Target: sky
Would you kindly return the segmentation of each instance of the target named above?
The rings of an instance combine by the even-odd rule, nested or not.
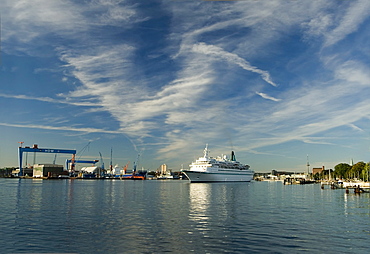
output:
[[[228,1],[164,0],[139,1],[122,0],[0,0],[1,28],[0,79],[0,167],[18,166],[18,142],[25,146],[36,144],[41,148],[76,149],[78,159],[103,159],[106,168],[112,162],[122,167],[129,162],[130,168],[136,160],[139,168],[155,170],[163,163],[174,171],[185,168],[202,153],[207,143],[212,157],[228,153],[234,149],[238,161],[248,164],[257,172],[268,172],[272,170],[304,172],[308,161],[311,167],[333,168],[338,164],[370,160],[370,4],[369,0],[278,0],[262,1],[250,0]],[[27,163],[64,163],[68,155],[39,154],[30,156]]]

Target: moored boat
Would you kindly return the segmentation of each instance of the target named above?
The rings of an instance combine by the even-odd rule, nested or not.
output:
[[[134,162],[134,166],[132,172],[132,174],[126,174],[126,169],[125,171],[124,169],[125,173],[121,178],[123,180],[146,180],[147,171],[143,169],[138,171],[136,169],[136,162]]]
[[[194,162],[190,165],[188,170],[181,170],[188,178],[192,182],[248,182],[252,180],[254,173],[254,171],[250,169],[250,165],[243,164],[237,161],[235,155],[234,151],[231,152],[231,158],[229,158],[225,155],[214,158],[209,156],[208,144],[205,146],[203,157],[200,157]]]

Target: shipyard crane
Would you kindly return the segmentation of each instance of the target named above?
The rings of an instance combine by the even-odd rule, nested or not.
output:
[[[105,168],[104,167],[104,163],[103,158],[101,152],[99,152],[101,161],[101,169],[104,170]]]
[[[128,161],[128,162],[123,168],[123,174],[126,174],[127,169],[129,165],[130,161]]]
[[[54,159],[52,164],[54,164],[55,166],[56,162],[57,154],[55,154]]]
[[[136,173],[137,166],[139,161],[140,153],[137,155],[137,158],[135,162],[134,161],[133,170],[133,175],[132,173],[133,177]]]
[[[76,153],[76,150],[59,149],[49,148],[39,148],[37,144],[34,144],[32,148],[28,146],[24,147],[22,147],[22,144],[25,142],[19,142],[20,144],[19,148],[18,146],[19,162],[19,176],[23,176],[23,153],[33,152],[34,153],[57,153],[72,154],[72,157],[73,159]]]
[[[112,149],[111,147],[110,161],[110,165],[109,170],[110,168],[110,173],[114,172],[113,171],[112,157]]]

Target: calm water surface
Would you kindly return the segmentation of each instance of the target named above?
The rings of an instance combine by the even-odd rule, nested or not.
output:
[[[370,243],[370,194],[345,194],[344,190],[321,190],[319,185],[295,185],[285,186],[280,183],[259,182],[243,183],[190,183],[183,181],[60,180],[4,179],[0,179],[0,204],[1,208],[0,239],[0,253],[161,253],[165,252],[186,253],[298,253],[369,253]]]

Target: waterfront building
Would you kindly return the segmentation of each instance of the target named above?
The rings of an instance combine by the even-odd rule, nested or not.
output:
[[[315,175],[316,173],[320,174],[321,173],[325,170],[325,166],[320,167],[322,168],[312,168],[312,174]]]
[[[162,164],[160,167],[160,175],[166,175],[167,173],[167,165],[166,164]]]
[[[38,177],[57,176],[63,173],[64,167],[63,169],[63,165],[49,164],[35,164],[33,167],[33,177]]]

